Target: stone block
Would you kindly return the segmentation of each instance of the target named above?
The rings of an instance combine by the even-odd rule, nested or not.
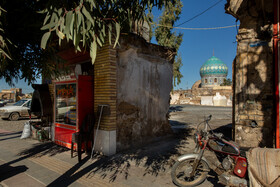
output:
[[[272,147],[273,145],[273,135],[272,128],[262,127],[253,128],[250,126],[244,126],[244,124],[236,124],[235,133],[235,140],[240,146],[245,147],[265,147],[263,146]]]
[[[223,96],[219,94],[221,93],[217,92],[215,96],[213,98],[213,102],[214,106],[227,106],[227,100],[226,96]]]
[[[102,130],[98,130],[96,134],[96,130],[95,128],[94,136],[96,136],[96,140],[94,150],[102,153],[107,156],[110,156],[115,154],[116,152],[116,130],[108,131]]]
[[[245,147],[258,147],[261,141],[261,133],[260,135],[259,130],[253,129],[247,126],[236,125],[235,134],[235,140],[240,146]]]
[[[247,115],[239,115],[239,119],[241,120],[245,120],[249,119],[249,116]]]
[[[249,119],[259,121],[263,121],[268,119],[267,115],[266,117],[264,116],[256,115],[254,116],[250,116]]]
[[[263,111],[261,110],[256,110],[256,115],[265,115]]]
[[[248,115],[256,115],[257,113],[257,111],[255,110],[248,110],[247,114],[248,112]]]
[[[213,96],[201,96],[201,105],[208,105],[213,106]]]

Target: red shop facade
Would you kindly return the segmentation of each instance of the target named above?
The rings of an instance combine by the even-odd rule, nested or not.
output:
[[[53,89],[53,95],[54,103],[53,101],[54,112],[53,116],[54,122],[54,136],[53,141],[57,144],[70,148],[71,148],[72,135],[77,132],[80,132],[82,127],[83,121],[88,114],[93,115],[93,76],[89,75],[89,71],[83,72],[81,67],[87,66],[91,66],[88,55],[83,54],[74,52],[72,48],[59,53],[60,56],[67,61],[68,67],[70,67],[69,73],[64,75],[66,76],[61,76],[52,81]]]

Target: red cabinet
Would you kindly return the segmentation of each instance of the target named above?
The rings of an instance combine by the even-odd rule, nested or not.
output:
[[[55,134],[54,141],[58,144],[66,147],[71,148],[72,134],[76,132],[80,131],[81,126],[86,115],[89,114],[93,114],[93,80],[91,76],[85,76],[79,75],[78,79],[74,79],[65,81],[59,81],[55,82],[54,103],[54,109],[55,113],[54,114]]]

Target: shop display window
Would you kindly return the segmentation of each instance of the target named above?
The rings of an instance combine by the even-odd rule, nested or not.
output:
[[[55,108],[56,113],[55,116],[55,121],[58,123],[62,123],[72,125],[76,125],[76,100],[77,102],[76,95],[76,83],[71,83],[67,84],[62,84],[56,85],[55,90],[56,97],[55,98]]]

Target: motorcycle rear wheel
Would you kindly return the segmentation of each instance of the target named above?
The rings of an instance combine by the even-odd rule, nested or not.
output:
[[[181,187],[189,187],[198,185],[202,183],[206,179],[209,169],[209,167],[207,163],[203,160],[200,161],[193,177],[190,177],[190,173],[192,172],[193,164],[195,160],[195,158],[190,158],[182,161],[177,161],[173,166],[171,171],[171,175],[173,183]]]

